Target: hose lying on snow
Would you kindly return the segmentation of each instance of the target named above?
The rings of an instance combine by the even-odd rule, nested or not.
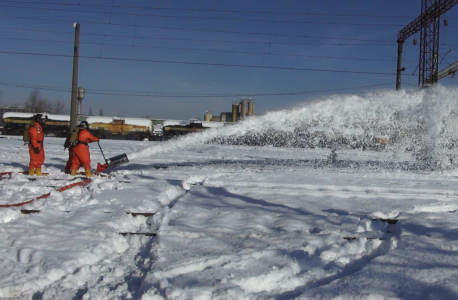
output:
[[[0,208],[13,207],[23,206],[32,202],[36,199],[37,200],[49,197],[52,193],[48,193],[43,195],[42,195],[35,198],[23,202],[10,204],[6,204],[0,205]],[[86,185],[92,182],[92,180],[91,179],[86,177],[82,177],[83,181],[70,184],[65,186],[58,189],[57,190],[59,193],[77,186]]]

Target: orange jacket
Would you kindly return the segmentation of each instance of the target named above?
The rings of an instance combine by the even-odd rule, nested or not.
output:
[[[80,142],[87,144],[92,142],[96,142],[100,139],[94,136],[86,129],[81,129],[79,132],[77,141]]]
[[[78,170],[82,164],[86,171],[91,169],[90,164],[91,160],[90,159],[90,154],[89,150],[87,146],[89,142],[96,142],[100,139],[91,134],[88,130],[84,129],[80,129],[78,136],[77,142],[76,146],[69,150],[72,155],[70,169],[74,170]]]
[[[32,148],[38,148],[42,149],[43,147],[44,133],[41,124],[37,122],[34,122],[32,126],[30,126],[29,131],[30,144]]]

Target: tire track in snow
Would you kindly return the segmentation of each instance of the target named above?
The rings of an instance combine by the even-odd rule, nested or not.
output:
[[[157,236],[153,237],[128,237],[131,239],[138,239],[139,243],[139,251],[134,255],[130,254],[122,255],[118,258],[125,261],[122,265],[128,265],[126,268],[129,272],[123,272],[123,275],[116,279],[111,279],[110,285],[111,292],[124,283],[126,283],[131,296],[138,300],[142,295],[152,287],[148,285],[143,286],[144,278],[152,271],[152,267],[156,257],[151,252],[158,240]],[[165,205],[165,209],[161,212],[147,218],[145,222],[154,222],[156,227],[156,231],[160,236],[160,228],[163,221],[168,219],[168,215],[172,213],[171,211],[178,201],[184,197],[195,185],[202,185],[206,178],[207,177],[197,176],[189,178],[183,182],[181,187],[184,191]],[[92,290],[96,291],[107,286],[107,280],[96,282],[84,293],[90,295]],[[163,192],[167,197],[173,195],[173,192],[167,190]],[[107,264],[102,261],[103,266]]]
[[[255,184],[248,182],[237,182],[237,187],[241,186],[245,188],[253,188],[259,193],[265,192],[263,193],[270,194],[274,190],[280,189],[284,190],[288,190],[288,195],[304,195],[304,194],[312,196],[331,196],[337,198],[380,198],[413,199],[435,199],[443,201],[456,201],[458,198],[458,194],[457,190],[409,188],[394,188],[372,187],[345,186],[335,185],[323,185],[301,184],[265,184],[256,182]],[[207,186],[212,186],[216,187],[221,186],[224,182],[217,181],[213,181]],[[265,190],[259,189],[261,186]]]
[[[387,229],[390,234],[389,238],[382,241],[380,240],[366,239],[365,242],[366,247],[370,243],[375,243],[376,245],[369,255],[364,255],[358,259],[354,260],[342,267],[341,267],[339,271],[329,276],[325,276],[330,272],[323,273],[324,276],[315,280],[311,280],[305,284],[299,286],[293,290],[281,294],[276,296],[275,299],[292,299],[312,291],[312,290],[329,284],[335,281],[349,276],[361,270],[375,259],[379,257],[383,256],[396,249],[398,244],[402,229],[402,228],[399,222],[392,225],[388,225]],[[336,262],[332,261],[326,265],[330,270],[335,263]],[[325,250],[319,250],[316,256],[321,256]],[[352,240],[347,243],[353,243],[356,241]],[[356,242],[365,241],[362,239]]]
[[[63,283],[59,280],[54,281],[52,278],[48,281],[40,280],[40,286],[39,291],[34,294],[33,297],[41,297],[45,294],[55,293],[64,299],[68,299],[67,294],[78,295],[77,298],[81,298],[85,295],[91,295],[92,290],[97,296],[101,288],[106,290],[106,296],[111,294],[116,295],[116,289],[122,293],[126,293],[125,289],[122,285],[127,283],[129,293],[137,295],[142,294],[139,290],[142,280],[151,269],[151,249],[157,240],[149,237],[135,236],[118,237],[107,232],[103,234],[105,239],[108,238],[115,244],[117,239],[121,243],[129,245],[125,250],[120,250],[118,255],[114,256],[109,259],[103,259],[89,266],[81,265],[73,271],[67,271],[63,273],[64,278]],[[164,203],[168,213],[179,200],[194,186],[202,183],[205,178],[196,178],[194,177],[182,182],[179,188],[173,188],[169,183],[169,188],[163,191],[160,195],[164,197]],[[4,224],[20,218],[31,220],[36,220],[37,215],[33,216],[21,214],[20,210],[8,209],[4,211],[9,213],[0,218]],[[78,213],[78,210],[70,214],[66,213],[62,214],[57,211],[47,210],[40,218],[52,216],[58,218],[68,218]],[[18,256],[24,264],[27,257],[31,257],[33,253],[40,253],[32,249],[28,252],[20,247]],[[87,230],[81,233],[84,235],[88,234],[92,235],[95,233]],[[140,218],[145,218],[143,224],[153,217],[144,217],[140,216]],[[70,281],[72,288],[65,287]],[[13,225],[12,222],[8,228],[11,231]],[[103,211],[93,211],[93,213],[103,213]],[[60,223],[48,220],[48,223]],[[109,215],[101,214],[106,219]],[[76,286],[82,287],[75,291]],[[125,294],[126,298],[132,295]],[[118,216],[126,214],[117,213]],[[83,287],[80,283],[84,283]]]
[[[269,285],[272,289],[267,292],[273,295],[283,292],[294,290],[296,286],[301,286],[306,282],[311,283],[313,279],[306,272],[314,262],[321,260],[320,255],[329,250],[330,244],[325,245],[316,251],[307,258],[308,254],[299,246],[292,249],[285,249],[271,240],[277,240],[275,235],[254,236],[253,240],[267,239],[266,245],[270,245],[271,249],[260,252],[258,248],[248,254],[245,247],[240,251],[236,251],[227,255],[213,255],[208,254],[203,258],[190,257],[186,259],[177,261],[171,260],[159,270],[153,270],[146,280],[150,286],[154,287],[164,296],[171,282],[178,282],[194,276],[204,276],[205,272],[217,274],[230,272],[229,270],[236,272],[250,269],[258,264],[272,264],[272,269],[267,269],[252,276],[248,274],[241,280],[226,278],[221,279],[222,283],[211,281],[204,286],[187,289],[182,293],[189,293],[212,290],[218,294],[218,285],[227,285],[233,288],[241,287],[246,294],[262,292]],[[214,234],[206,232],[202,233],[180,231],[171,239],[180,238],[189,238],[188,244],[199,243],[200,237],[204,240],[208,238],[215,239],[219,238],[232,240],[237,239],[241,241],[233,243],[242,245],[246,237],[234,235]],[[358,242],[369,245],[376,245],[376,250],[372,249],[369,256],[376,257],[386,252],[377,248],[386,242],[358,239],[363,241],[346,241],[340,236],[330,236],[335,245],[350,245]],[[275,262],[281,256],[292,258],[283,260],[284,264],[277,268]],[[275,284],[279,281],[289,282],[288,287],[284,288]],[[355,259],[353,263],[359,261],[364,264],[365,251],[355,255],[364,255],[363,258]],[[302,262],[298,263],[294,259],[301,255],[305,257]],[[326,239],[324,237],[310,232],[311,237],[315,236],[320,240]],[[325,272],[317,280],[325,280],[329,273]],[[283,232],[277,238],[284,238],[288,234]],[[292,237],[291,239],[305,238],[301,235]],[[181,291],[178,283],[173,290]],[[333,262],[329,262],[327,266],[332,267]],[[208,184],[204,187],[213,186],[212,182]],[[272,282],[271,286],[264,282]],[[336,278],[339,274],[333,273]],[[167,251],[167,246],[162,250]],[[261,252],[267,254],[261,256]],[[290,233],[294,235],[295,231]]]

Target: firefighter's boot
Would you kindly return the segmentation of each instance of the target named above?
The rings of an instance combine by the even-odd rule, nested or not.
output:
[[[88,170],[85,170],[85,173],[87,177],[92,177],[92,173],[90,169],[86,169]]]
[[[30,176],[34,175],[35,171],[35,168],[29,168],[29,174]]]
[[[42,176],[42,169],[40,168],[36,168],[36,172],[35,170],[37,176]]]
[[[71,169],[70,171],[70,175],[73,176],[75,176],[77,171],[78,170]]]

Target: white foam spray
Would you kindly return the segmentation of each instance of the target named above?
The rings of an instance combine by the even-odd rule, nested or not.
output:
[[[253,117],[233,125],[211,129],[199,133],[191,134],[150,147],[128,155],[129,160],[155,155],[164,152],[180,149],[188,149],[216,139],[248,135],[253,136],[261,136],[267,132],[271,131],[287,133],[293,133],[301,130],[325,132],[330,135],[337,136],[353,135],[359,137],[387,136],[390,141],[390,146],[397,151],[410,151],[420,160],[435,160],[435,164],[450,164],[456,154],[453,143],[458,135],[458,89],[438,86],[430,89],[410,91],[397,91],[391,90],[370,92],[362,96],[356,95],[336,95],[306,103],[295,108],[267,113],[263,116]]]

